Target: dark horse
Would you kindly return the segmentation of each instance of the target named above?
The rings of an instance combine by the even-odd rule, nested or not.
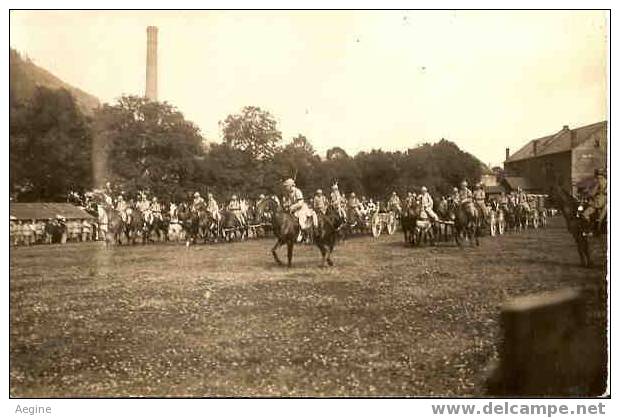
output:
[[[565,190],[555,185],[551,192],[551,199],[553,204],[560,209],[566,221],[567,228],[573,237],[576,243],[582,266],[591,267],[591,262],[587,230],[588,232],[587,222],[578,215],[579,202]]]
[[[460,239],[462,237],[466,239],[469,239],[472,244],[479,245],[478,232],[480,221],[478,211],[473,203],[469,202],[458,205],[451,201],[450,205],[450,209],[454,211],[455,219],[454,218],[455,226],[455,241],[460,246],[462,245]]]
[[[272,226],[273,232],[277,239],[276,243],[272,249],[272,253],[276,262],[281,265],[283,264],[277,253],[277,249],[285,244],[287,245],[287,249],[288,267],[291,267],[294,247],[300,232],[300,226],[298,220],[291,214],[282,210],[279,204],[273,199],[269,198],[264,200],[257,206],[257,210],[262,212],[267,211],[271,213]],[[320,250],[322,257],[322,267],[326,262],[329,266],[333,266],[331,256],[338,234],[338,229],[344,221],[340,216],[337,210],[330,207],[325,214],[317,213],[318,223],[317,228],[312,228],[313,232],[313,242]]]
[[[404,242],[410,244],[414,245],[415,235],[415,229],[417,217],[417,210],[415,205],[405,202],[403,206],[400,218],[402,230],[404,235]]]

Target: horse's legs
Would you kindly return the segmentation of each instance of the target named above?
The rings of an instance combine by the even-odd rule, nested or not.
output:
[[[333,251],[335,242],[335,238],[329,243],[328,247],[327,258],[327,262],[329,266],[333,266],[334,264],[331,258],[331,255]]]
[[[279,265],[282,265],[283,264],[279,258],[277,254],[277,249],[285,243],[280,240],[279,238],[272,249],[272,253],[275,260]]]
[[[319,241],[316,241],[315,243],[319,249],[321,253],[322,257],[322,262],[321,266],[324,267],[325,267],[326,261],[326,254],[327,252],[325,247],[323,243]]]
[[[293,250],[294,246],[294,241],[290,241],[288,242],[287,243],[287,249],[288,267],[290,268],[292,265]]]

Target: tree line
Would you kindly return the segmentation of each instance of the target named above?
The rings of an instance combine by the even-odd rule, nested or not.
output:
[[[10,193],[15,201],[63,201],[69,191],[84,191],[101,186],[108,181],[129,193],[147,189],[164,199],[187,199],[190,192],[211,192],[224,199],[235,193],[252,197],[260,193],[280,193],[279,184],[284,178],[292,177],[307,196],[319,188],[325,189],[337,182],[341,190],[382,200],[394,190],[400,194],[418,190],[423,184],[436,194],[445,194],[463,178],[475,183],[480,177],[483,166],[475,157],[461,150],[453,142],[443,139],[433,144],[424,143],[403,151],[391,152],[375,149],[350,156],[342,148],[333,147],[320,157],[308,138],[300,134],[289,140],[283,139],[273,115],[259,107],[249,106],[220,122],[222,143],[207,143],[197,126],[184,118],[180,111],[167,103],[153,102],[141,97],[123,96],[113,104],[104,104],[87,116],[80,111],[73,97],[67,90],[38,87],[30,99],[25,101],[10,100]]]

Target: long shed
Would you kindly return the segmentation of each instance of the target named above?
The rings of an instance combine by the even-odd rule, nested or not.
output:
[[[89,213],[80,207],[67,203],[10,203],[10,213],[11,219],[22,220],[45,220],[59,216],[69,220],[82,220],[86,219],[91,220],[96,219]]]

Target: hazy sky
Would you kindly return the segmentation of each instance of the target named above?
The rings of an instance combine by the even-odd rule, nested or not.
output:
[[[361,11],[342,12],[226,11],[186,12],[89,12],[39,11],[31,12],[11,12],[10,45],[67,82],[98,97],[102,102],[111,102],[123,94],[145,94],[146,25],[159,26],[159,98],[177,106],[187,118],[198,124],[208,141],[221,141],[218,121],[250,104],[270,111],[277,119],[285,141],[300,133],[306,135],[321,153],[337,144],[350,153],[375,148],[402,150],[424,141],[433,142],[445,136],[486,163],[503,162],[505,146],[514,151],[530,139],[554,133],[564,125],[575,127],[607,119],[606,76],[607,55],[606,12],[558,11],[515,12]]]

